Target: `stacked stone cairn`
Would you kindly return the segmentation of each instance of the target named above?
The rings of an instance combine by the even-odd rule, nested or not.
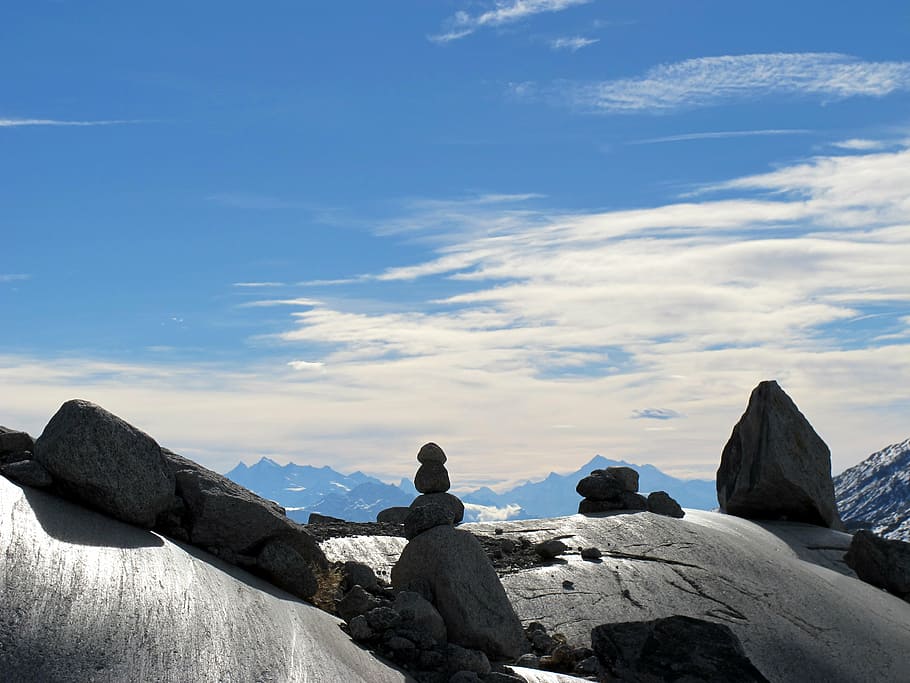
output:
[[[575,489],[583,498],[579,505],[578,513],[583,514],[590,514],[606,512],[628,512],[647,511],[671,517],[682,518],[685,514],[679,504],[664,491],[653,492],[646,498],[638,492],[639,486],[639,476],[637,471],[629,467],[615,466],[593,471],[579,482]]]
[[[448,491],[450,486],[445,453],[436,443],[425,444],[418,453],[419,468],[414,482],[419,494],[404,517],[404,534],[409,541],[391,573],[391,588],[380,584],[367,566],[349,562],[344,566],[340,597],[335,608],[345,622],[352,638],[405,667],[420,683],[448,683],[452,681],[520,681],[502,663],[514,661],[530,647],[494,568],[476,537],[453,527],[463,519],[464,504]]]

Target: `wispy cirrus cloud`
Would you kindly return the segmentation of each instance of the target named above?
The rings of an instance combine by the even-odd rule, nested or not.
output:
[[[30,279],[30,275],[21,273],[14,273],[10,274],[0,274],[0,283],[4,283],[22,281]]]
[[[756,130],[721,131],[696,132],[629,141],[625,144],[637,145],[655,144],[702,140],[765,136],[807,135],[814,132],[808,129],[758,129]]]
[[[11,127],[28,127],[39,126],[62,127],[82,127],[105,126],[135,124],[144,122],[140,120],[67,120],[51,119],[29,118],[0,118],[0,128]]]
[[[587,4],[593,0],[497,0],[491,8],[474,14],[459,10],[445,22],[443,33],[427,36],[432,42],[446,43],[461,39],[483,28],[501,26],[518,22],[538,14],[558,12],[580,5]]]
[[[556,101],[590,113],[616,114],[644,112],[666,112],[682,109],[714,106],[737,101],[777,96],[813,96],[827,101],[858,97],[882,97],[895,92],[910,90],[910,61],[867,61],[848,55],[836,53],[769,53],[704,57],[654,67],[641,76],[590,83],[565,82],[546,88],[524,89],[525,94],[547,93]]]
[[[562,37],[554,39],[549,42],[550,46],[553,50],[565,50],[574,52],[599,42],[599,39],[576,36],[572,37]]]
[[[888,146],[884,141],[859,138],[852,138],[845,140],[839,141],[832,143],[832,146],[839,149],[854,151],[868,151],[884,149]]]
[[[632,418],[637,419],[668,420],[682,417],[679,413],[671,409],[653,408],[646,408],[633,411]]]

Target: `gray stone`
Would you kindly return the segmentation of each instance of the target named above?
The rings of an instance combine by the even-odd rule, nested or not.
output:
[[[76,500],[126,522],[149,528],[153,526],[157,516],[172,506],[175,488],[174,477],[167,467],[159,445],[149,436],[99,406],[83,400],[72,400],[65,402],[52,418],[35,444],[34,456],[50,473],[59,489]]]
[[[651,680],[664,681],[672,671],[672,680],[750,683],[764,683],[768,681],[746,656],[739,641],[728,626],[686,616],[674,616],[651,621],[605,624],[594,628],[592,632],[592,647],[598,659],[610,676],[623,680],[638,681]]]
[[[22,485],[38,488],[45,488],[51,486],[53,482],[51,475],[47,471],[40,463],[34,460],[29,459],[0,465],[0,474]]]
[[[409,661],[415,657],[417,650],[416,644],[409,639],[396,634],[385,641],[386,648],[391,651],[393,658],[397,661]]]
[[[1,426],[0,427],[0,454],[7,453],[34,452],[35,441],[28,433]]]
[[[639,475],[637,471],[632,468],[623,466],[611,466],[602,471],[605,472],[622,483],[625,490],[634,493],[639,491]]]
[[[582,559],[589,560],[596,560],[602,558],[602,553],[599,548],[595,547],[586,547],[581,550],[580,554]]]
[[[433,442],[430,442],[423,445],[420,449],[417,456],[418,461],[422,464],[434,463],[443,464],[446,462],[447,458],[442,448]]]
[[[354,586],[358,585],[371,592],[379,589],[378,581],[372,568],[365,564],[353,561],[348,561],[344,563],[342,570],[343,584],[344,588],[348,590]]]
[[[451,642],[465,647],[481,649],[491,657],[513,659],[524,651],[525,643],[524,633],[494,569],[478,540],[472,534],[447,526],[438,526],[419,535],[408,543],[391,573],[392,585],[399,590],[410,590],[412,585],[428,582],[436,608],[442,616]]]
[[[336,609],[340,617],[346,621],[350,622],[354,617],[362,615],[377,607],[381,604],[378,598],[369,593],[361,586],[355,585],[352,589],[345,594],[336,604]]]
[[[313,539],[307,536],[288,533],[268,540],[259,553],[256,559],[257,568],[261,574],[275,585],[298,597],[306,599],[312,597],[317,589],[317,581],[313,571],[312,559],[315,553],[322,553]]]
[[[591,474],[585,477],[580,480],[576,487],[576,491],[586,499],[594,501],[605,501],[618,499],[625,490],[623,483],[603,470],[596,470]]]
[[[346,522],[343,519],[327,515],[323,515],[316,512],[311,512],[308,517],[307,523],[312,525],[329,524],[342,524]]]
[[[464,512],[464,505],[459,498],[449,493],[431,493],[418,496],[411,503],[410,508],[413,509],[424,505],[433,504],[439,505],[451,511],[453,515],[454,523],[457,524],[463,520]]]
[[[683,518],[685,513],[676,500],[663,491],[657,491],[649,494],[647,501],[647,510],[653,513],[676,518]]]
[[[647,499],[640,494],[626,491],[622,492],[620,499],[624,510],[647,510],[648,506]]]
[[[396,597],[393,607],[400,615],[404,626],[424,633],[437,643],[445,643],[447,639],[447,632],[445,623],[442,617],[433,605],[418,593],[410,591],[401,591]]]
[[[836,507],[829,449],[786,393],[773,381],[763,381],[753,390],[746,410],[735,427],[724,449],[717,475],[717,492],[721,510],[729,514],[752,519],[797,521],[835,528],[842,528]]]
[[[411,508],[402,506],[397,506],[393,507],[387,508],[377,513],[377,522],[383,523],[400,524],[404,524],[404,521]]]
[[[504,671],[491,671],[491,673],[485,675],[482,679],[483,683],[526,683],[524,678],[514,673],[507,673]]]
[[[854,570],[860,579],[885,590],[905,600],[910,602],[910,543],[882,538],[869,531],[861,530],[854,535],[849,549],[844,557],[845,562]]]
[[[354,617],[348,622],[348,628],[351,636],[355,641],[362,642],[366,642],[372,640],[375,636],[375,634],[367,622],[366,617],[361,614]]]
[[[387,606],[379,606],[370,610],[364,615],[371,629],[378,633],[398,627],[401,623],[401,617],[395,609]]]
[[[404,523],[404,534],[407,539],[412,539],[421,533],[437,526],[445,525],[454,526],[454,514],[450,508],[446,508],[436,504],[428,504],[411,509]]]
[[[453,673],[468,671],[480,675],[484,675],[490,673],[491,669],[490,663],[486,654],[482,651],[476,649],[463,647],[455,644],[449,644],[446,649],[446,657],[447,669]]]
[[[626,509],[624,503],[620,498],[607,501],[597,501],[584,498],[579,504],[578,510],[579,514],[593,514]]]
[[[596,675],[600,669],[600,665],[597,656],[591,656],[581,660],[576,664],[575,669],[576,672],[583,675]]]
[[[551,539],[539,543],[534,546],[534,552],[544,560],[551,560],[564,553],[568,550],[568,546],[560,540],[555,539]]]
[[[415,475],[414,482],[415,487],[419,492],[424,494],[441,493],[448,491],[450,484],[448,473],[444,465],[440,463],[430,462],[429,463],[421,464]]]

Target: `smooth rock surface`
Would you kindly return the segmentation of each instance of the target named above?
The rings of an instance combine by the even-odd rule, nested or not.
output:
[[[842,528],[836,507],[829,449],[786,393],[773,381],[763,381],[753,390],[746,410],[736,425],[724,449],[717,475],[718,500],[722,511],[738,516],[755,519],[800,521],[835,528]]]
[[[463,647],[480,649],[493,658],[515,658],[523,652],[525,639],[521,626],[491,563],[479,542],[469,533],[447,526],[438,526],[421,534],[409,542],[391,573],[392,585],[399,590],[413,590],[417,586],[428,585],[432,593],[433,603],[445,621],[450,641]]]
[[[403,506],[394,506],[380,511],[377,515],[377,522],[399,524],[403,524],[411,508]]]
[[[648,620],[680,614],[727,624],[739,638],[749,659],[770,681],[823,681],[898,680],[910,669],[910,604],[858,580],[841,558],[851,536],[819,526],[784,522],[755,523],[738,517],[688,509],[683,520],[648,513],[566,517],[551,519],[467,524],[463,528],[495,537],[494,528],[502,528],[505,535],[537,542],[560,535],[571,548],[595,546],[602,550],[601,562],[588,562],[573,554],[563,556],[567,563],[524,570],[502,577],[503,584],[522,622],[540,621],[552,632],[563,632],[572,644],[587,644],[592,627],[605,623]],[[573,590],[560,590],[563,581],[573,582]]]
[[[84,400],[70,400],[63,404],[47,425],[35,444],[34,458],[45,467],[61,490],[78,501],[124,521],[148,528],[153,526],[157,517],[172,505],[175,489],[174,477],[167,467],[159,445],[148,435],[99,406]]]
[[[242,681],[318,683],[398,683],[411,680],[355,645],[339,628],[340,621],[255,577],[204,552],[88,510],[41,491],[21,488],[0,478],[0,664],[0,678],[11,681],[99,682],[146,681],[181,683],[188,681]]]

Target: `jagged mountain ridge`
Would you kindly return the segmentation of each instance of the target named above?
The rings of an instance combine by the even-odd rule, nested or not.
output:
[[[883,537],[910,542],[910,438],[902,442],[891,445],[871,455],[865,460],[834,477],[835,492],[842,520],[850,530],[866,528]]]
[[[306,522],[311,511],[352,521],[373,521],[380,510],[388,507],[409,505],[417,493],[409,479],[403,479],[397,486],[360,472],[347,475],[337,472],[328,466],[316,467],[291,463],[282,466],[266,457],[250,467],[242,463],[226,474],[228,478],[266,498],[274,500],[286,508],[291,518]],[[717,506],[714,480],[678,479],[664,473],[652,465],[635,465],[597,455],[576,471],[563,475],[552,472],[543,480],[526,482],[501,493],[482,487],[460,496],[466,504],[465,521],[500,519],[528,519],[573,514],[577,509],[580,498],[575,489],[577,482],[592,470],[613,466],[631,466],[640,472],[640,491],[665,490],[686,508],[711,509]]]

